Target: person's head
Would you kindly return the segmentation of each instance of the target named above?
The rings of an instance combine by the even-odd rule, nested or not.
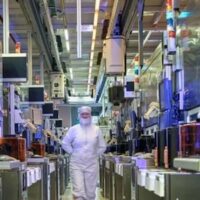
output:
[[[79,120],[81,125],[86,126],[91,124],[92,121],[91,110],[92,112],[91,107],[87,106],[83,106],[79,108],[78,109],[78,114]]]

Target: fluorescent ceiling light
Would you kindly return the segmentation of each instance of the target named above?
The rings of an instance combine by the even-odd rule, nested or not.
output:
[[[92,51],[94,51],[95,43],[95,41],[92,41],[91,50]]]
[[[64,32],[66,41],[70,40],[69,39],[69,36],[68,29],[64,29]]]
[[[80,58],[82,57],[82,45],[81,30],[81,0],[77,0],[77,57]]]
[[[70,74],[70,78],[72,81],[73,77],[73,72],[72,68],[69,68]]]
[[[93,25],[81,25],[81,31],[84,32],[92,32],[93,30]]]
[[[95,41],[96,37],[96,29],[93,29],[93,31],[92,40]]]
[[[93,62],[94,61],[90,60],[89,67],[92,68]]]
[[[97,29],[98,19],[99,12],[100,2],[102,0],[96,0],[95,3],[95,12],[94,16],[93,29],[92,40],[91,49],[90,62],[88,80],[88,86],[87,91],[89,94],[90,90],[90,86],[92,73],[92,69],[94,54],[93,50],[94,51],[96,36]]]
[[[92,71],[92,67],[90,67],[89,70],[89,75],[91,75]]]
[[[90,56],[90,60],[92,60],[93,60],[94,56],[94,52],[92,51]],[[91,62],[92,61],[90,61],[90,62]]]
[[[95,9],[95,11],[99,11],[100,3],[101,0],[96,0]]]
[[[95,12],[94,17],[94,27],[93,27],[95,30],[98,23],[98,12]]]
[[[66,46],[68,53],[70,50],[70,46],[69,41],[66,41]]]
[[[77,103],[80,104],[81,102],[81,104],[85,103],[89,104],[87,103],[94,103],[94,99],[89,96],[78,97],[76,96],[74,97],[69,97],[68,100],[69,103],[75,103],[73,104]]]

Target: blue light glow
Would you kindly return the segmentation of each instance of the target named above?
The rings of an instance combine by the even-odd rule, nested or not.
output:
[[[191,16],[191,12],[186,11],[182,11],[179,16],[179,19],[182,19],[187,18]]]

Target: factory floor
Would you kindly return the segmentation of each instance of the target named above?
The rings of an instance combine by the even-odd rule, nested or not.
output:
[[[68,186],[68,187],[65,192],[66,193],[62,196],[62,200],[73,200],[72,193],[72,191],[71,186]],[[97,186],[96,193],[96,200],[106,200],[106,199],[102,197],[101,193],[101,189],[98,187]]]

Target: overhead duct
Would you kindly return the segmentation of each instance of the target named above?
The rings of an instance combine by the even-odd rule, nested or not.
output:
[[[96,85],[97,81],[97,76],[94,76],[93,83],[93,85]]]
[[[121,23],[122,21],[122,35],[124,35],[126,39],[128,39],[132,30],[134,22],[137,20],[137,5],[138,1],[136,0],[135,1],[131,0],[127,0],[124,6],[124,10],[123,8]]]
[[[61,52],[63,51],[63,49],[61,37],[60,35],[56,35],[56,40],[58,48],[58,51]]]
[[[67,73],[67,70],[65,62],[61,62],[63,71],[65,73]]]
[[[39,14],[40,9],[39,5],[37,1],[33,1],[19,0],[20,5],[28,21],[32,22],[33,30],[35,31],[37,39],[37,42],[39,46],[45,57],[46,62],[49,69],[52,70],[53,57],[51,52],[50,50],[50,46],[48,41],[46,35],[42,21],[40,17],[40,12]]]
[[[49,10],[50,8],[51,17],[56,16],[57,15],[57,11],[56,7],[55,0],[48,0]]]
[[[124,5],[126,1],[122,0],[115,0],[113,4],[112,12],[109,25],[107,35],[107,37],[111,37],[109,36],[113,35],[113,31],[115,30],[115,27],[119,18],[118,17],[120,13],[123,8]]]
[[[106,38],[108,30],[109,24],[109,19],[105,19],[103,22],[103,27],[101,37],[102,41],[103,40]]]
[[[44,14],[44,19],[47,26],[48,31],[50,38],[51,42],[52,40],[52,45],[51,45],[56,61],[57,67],[60,72],[63,72],[61,65],[58,49],[56,41],[55,33],[54,32],[51,20],[48,6],[47,1],[48,0],[42,0],[44,8],[45,16]]]
[[[95,64],[100,65],[101,64],[102,54],[102,52],[99,52],[97,58],[97,63]]]
[[[98,103],[102,94],[102,93],[104,89],[105,84],[107,79],[107,76],[104,74],[99,83],[99,86],[96,91],[97,91],[96,99],[96,103]]]

